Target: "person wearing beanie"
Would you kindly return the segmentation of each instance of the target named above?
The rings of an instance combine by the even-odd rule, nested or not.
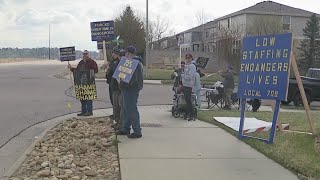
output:
[[[117,46],[112,49],[112,59],[113,59],[111,67],[112,67],[109,71],[109,75],[111,78],[110,84],[109,87],[110,90],[108,91],[112,91],[111,96],[112,94],[113,110],[113,119],[114,119],[116,123],[113,125],[112,126],[115,130],[119,130],[122,125],[123,112],[122,109],[122,98],[121,91],[118,84],[117,79],[116,79],[112,77],[117,68],[118,65],[120,61],[120,52],[121,50],[119,46]]]
[[[114,56],[112,56],[112,58],[110,62],[105,66],[106,71],[106,75],[107,83],[109,86],[109,97],[112,107],[113,105],[113,93],[111,85],[111,82],[114,71],[113,70],[118,66],[114,67],[115,62],[114,61]],[[120,52],[120,48],[119,46],[115,46],[112,50],[112,52],[116,52],[118,53]],[[110,119],[114,119],[114,115],[113,114],[109,116]]]
[[[132,46],[129,46],[126,50],[125,60],[135,61],[139,61],[139,63],[136,68],[129,83],[124,82],[120,78],[120,87],[123,99],[123,122],[121,130],[116,133],[118,135],[127,135],[128,138],[141,138],[142,136],[140,122],[140,117],[139,112],[137,106],[138,99],[140,90],[143,88],[143,66],[141,62],[141,58],[136,56],[135,57],[136,52],[136,48]],[[130,134],[131,128],[132,125],[133,133]]]

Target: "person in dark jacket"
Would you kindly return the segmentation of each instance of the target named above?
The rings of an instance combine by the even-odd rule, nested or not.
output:
[[[185,65],[185,62],[183,61],[181,61],[181,68],[179,68],[175,69],[171,76],[171,79],[175,80],[174,81],[174,85],[172,89],[174,91],[176,91],[174,90],[182,85],[181,74],[183,73]]]
[[[96,63],[93,59],[91,59],[89,55],[89,51],[85,50],[84,50],[83,54],[83,58],[78,64],[76,68],[71,67],[70,63],[68,66],[68,67],[73,73],[75,70],[80,71],[89,70],[93,70],[95,74],[96,73],[98,72],[98,67]],[[77,114],[79,116],[92,116],[93,114],[93,101],[91,100],[81,100],[81,113]]]
[[[114,62],[114,59],[112,59],[109,64],[106,65],[105,68],[107,70],[106,74],[107,84],[109,84],[109,96],[112,107],[113,105],[113,88],[111,86],[111,82],[113,78],[112,76],[113,76],[115,70],[116,70],[118,63]],[[119,49],[118,56],[120,60],[122,56],[125,56],[125,52],[126,52],[123,48],[122,50],[119,46],[115,46],[117,47],[117,52]],[[110,119],[114,119],[115,121],[114,114],[110,115],[109,116]],[[116,128],[116,125],[115,126]]]
[[[112,125],[113,128],[117,130],[119,130],[122,124],[122,108],[122,98],[121,91],[118,84],[117,79],[116,79],[111,76],[110,84],[109,86],[111,87],[113,103],[113,118],[116,122],[116,124]],[[119,46],[117,46],[112,49],[112,56],[113,60],[112,69],[108,70],[113,73],[112,74],[115,72],[120,61],[120,50],[121,50]]]
[[[140,117],[139,112],[137,106],[138,99],[140,90],[143,88],[143,66],[141,62],[141,58],[137,57],[135,57],[136,49],[135,47],[131,46],[130,45],[127,49],[126,54],[126,59],[131,61],[135,60],[139,62],[135,70],[129,83],[127,83],[120,79],[120,87],[123,99],[123,124],[121,130],[117,132],[117,135],[127,135],[128,138],[141,138],[142,136],[140,122]],[[132,125],[133,133],[130,134],[131,127]]]
[[[223,83],[224,89],[224,97],[225,105],[223,109],[230,110],[231,110],[231,106],[232,102],[231,101],[231,97],[234,87],[234,79],[232,69],[233,71],[233,67],[229,65],[227,68],[228,69],[224,72],[220,72],[219,70],[218,74],[220,74],[224,79]]]
[[[114,67],[114,63],[115,63],[113,59],[108,63],[108,65],[106,67],[107,72],[106,73],[107,84],[109,85],[109,96],[111,104],[113,105],[113,101],[112,90],[110,83],[111,85],[112,76],[114,72],[113,71]]]

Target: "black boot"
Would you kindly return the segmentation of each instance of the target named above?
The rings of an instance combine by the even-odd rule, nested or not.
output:
[[[92,116],[94,114],[92,112],[88,112],[83,115],[84,116]]]
[[[82,112],[80,113],[78,113],[77,116],[84,116],[86,114]]]

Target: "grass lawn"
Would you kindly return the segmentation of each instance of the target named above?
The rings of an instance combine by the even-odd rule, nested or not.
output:
[[[201,84],[204,85],[202,84],[210,85],[214,84],[217,81],[223,81],[223,79],[220,75],[214,74],[216,75],[213,75],[209,77],[204,76],[204,77],[201,78]],[[173,84],[173,80],[169,79],[171,80],[162,80],[162,84]]]
[[[296,173],[302,174],[302,175],[315,178],[320,180],[320,154],[315,151],[314,144],[314,138],[312,135],[292,133],[293,132],[283,132],[277,131],[276,134],[274,144],[272,145],[267,144],[254,139],[244,139],[244,142],[280,164]],[[282,112],[278,115],[282,123],[290,123],[290,130],[293,130],[310,132],[308,122],[305,113]],[[214,124],[219,126],[231,134],[237,137],[237,132],[229,128],[218,122],[213,120],[213,116],[234,117],[240,117],[240,111],[234,111],[214,110],[212,111],[200,111],[198,115],[198,119]],[[246,112],[246,117],[255,117],[262,120],[271,121],[273,114],[272,112],[259,112],[255,113],[251,112]],[[313,112],[312,117],[316,122],[318,130],[320,129],[320,120],[319,118],[320,112]],[[265,138],[269,138],[269,133],[256,133],[251,135]]]
[[[162,84],[173,84],[174,81],[171,78],[171,76],[174,70],[160,69],[148,69],[148,76],[145,76],[144,79],[147,80],[161,80]],[[205,84],[211,85],[215,83],[217,81],[223,81],[223,79],[220,75],[216,74],[213,75],[207,78],[206,76],[201,78],[201,83],[202,85]],[[103,69],[100,69],[97,75],[95,76],[98,78],[105,78],[105,73]],[[235,84],[237,84],[237,78],[235,78]]]
[[[171,75],[173,71],[174,70],[158,69],[149,69],[148,72],[148,76],[145,76],[144,79],[147,80],[171,80]],[[105,78],[105,74],[106,74],[103,69],[99,69],[99,71],[96,75],[97,78]]]
[[[303,105],[297,106],[295,106],[292,104],[288,105],[281,105],[281,108],[286,109],[302,110],[306,110],[305,109]],[[312,103],[310,106],[310,110],[320,110],[320,108],[317,106],[312,106]]]
[[[148,76],[145,76],[144,79],[147,80],[171,80],[171,76],[174,70],[160,69],[148,69]]]

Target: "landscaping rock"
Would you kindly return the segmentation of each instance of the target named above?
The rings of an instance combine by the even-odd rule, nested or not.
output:
[[[41,179],[56,180],[60,180],[105,179],[120,179],[117,149],[112,143],[116,138],[111,127],[111,123],[108,119],[102,118],[94,118],[82,120],[70,119],[58,125],[47,133],[45,137],[37,143],[31,153],[16,172],[10,179],[21,180]]]

